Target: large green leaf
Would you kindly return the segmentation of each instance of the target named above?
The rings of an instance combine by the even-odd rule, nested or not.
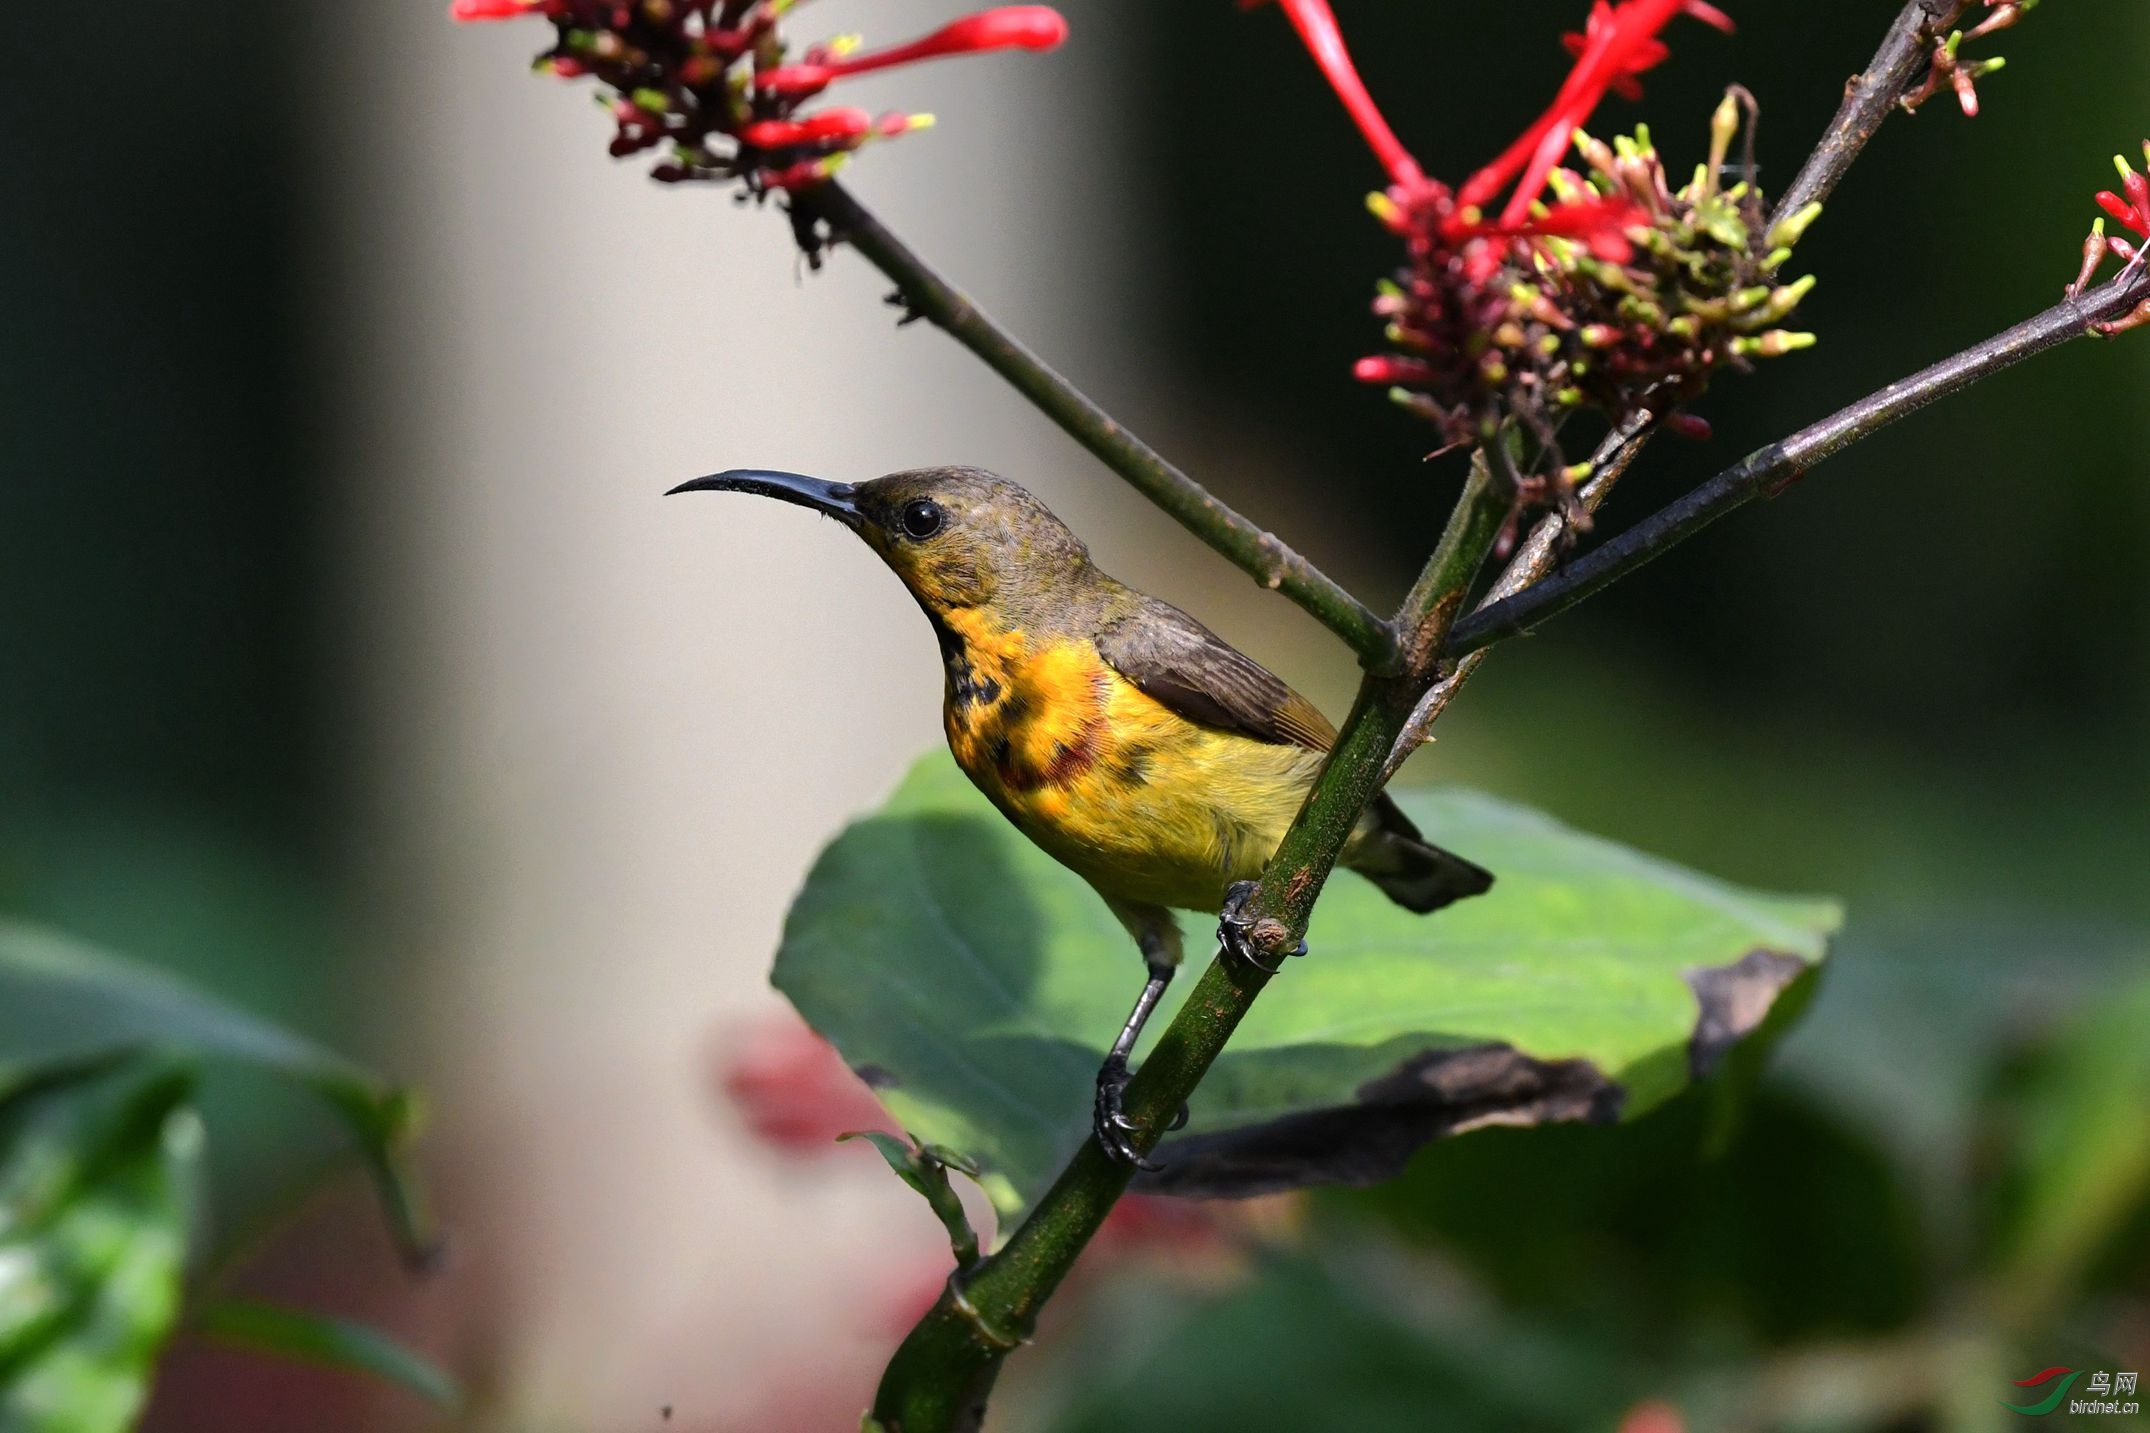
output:
[[[1358,877],[1340,873],[1316,908],[1312,947],[1258,1004],[1195,1097],[1188,1132],[1166,1143],[1148,1186],[1181,1193],[1238,1193],[1324,1181],[1368,1182],[1391,1175],[1426,1138],[1483,1125],[1632,1118],[1678,1092],[1751,1031],[1822,956],[1839,914],[1831,903],[1754,895],[1568,829],[1543,816],[1478,794],[1404,790],[1397,797],[1431,837],[1495,871],[1494,892],[1426,918],[1400,910]],[[968,1155],[1004,1217],[1020,1212],[1086,1135],[1094,1073],[1142,978],[1134,947],[1094,893],[1010,828],[941,754],[922,760],[882,810],[848,828],[818,860],[788,920],[773,979],[814,1027],[832,1040],[916,1137]],[[1183,978],[1168,996],[1158,1029],[1193,982]]]
[[[461,1399],[456,1381],[436,1364],[374,1328],[314,1312],[248,1299],[221,1299],[196,1309],[189,1323],[193,1331],[213,1340],[290,1360],[369,1375],[404,1386],[443,1406],[454,1407]]]
[[[398,1242],[413,1256],[423,1251],[429,1239],[405,1156],[416,1114],[410,1095],[307,1040],[283,1031],[148,967],[126,961],[42,928],[0,921],[0,1105],[22,1089],[67,1073],[92,1070],[140,1055],[166,1054],[237,1062],[274,1072],[315,1092],[347,1125],[374,1174]]]
[[[199,1122],[190,1105],[191,1077],[178,1067],[146,1062],[17,1094],[0,1106],[0,1429],[8,1433],[118,1433],[132,1426],[146,1396],[151,1368],[177,1316],[187,1235],[202,1140]]]
[[[1166,1290],[1145,1286],[1138,1311],[1125,1314],[1138,1337],[1114,1329],[1098,1336],[1070,1390],[1068,1407],[1038,1422],[1056,1433],[1245,1433],[1249,1430],[1346,1430],[1356,1433],[1568,1433],[1615,1428],[1623,1411],[1651,1388],[1649,1367],[1473,1301],[1469,1316],[1436,1321],[1423,1306],[1447,1301],[1402,1296],[1411,1275],[1390,1269],[1354,1267],[1340,1252],[1272,1257],[1258,1264],[1252,1281],[1177,1308]]]
[[[1824,1106],[1767,1081],[1744,1102],[1730,1139],[1720,1141],[1714,1089],[1696,1089],[1624,1127],[1561,1124],[1497,1131],[1427,1146],[1400,1177],[1373,1189],[1325,1191],[1315,1207],[1340,1222],[1376,1217],[1387,1231],[1469,1273],[1501,1302],[1639,1360],[1729,1337],[1785,1344],[1899,1330],[1928,1306],[1936,1284],[1933,1233],[1889,1148]],[[1527,1191],[1527,1229],[1518,1230],[1518,1191]]]

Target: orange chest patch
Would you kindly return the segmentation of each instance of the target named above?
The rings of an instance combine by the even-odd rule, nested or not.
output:
[[[1112,744],[1109,707],[1116,678],[1088,643],[1057,640],[1033,646],[1020,632],[954,632],[960,640],[950,645],[944,717],[951,750],[973,778],[1016,796],[1070,785],[1097,765]]]

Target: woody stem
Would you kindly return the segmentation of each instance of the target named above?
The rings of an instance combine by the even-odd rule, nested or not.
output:
[[[1892,25],[1869,65],[1848,83],[1843,104],[1808,159],[1779,199],[1772,223],[1797,212],[1811,202],[1824,201],[1867,144],[1899,104],[1926,63],[1936,37],[1944,36],[1969,5],[1969,0],[1910,0]]]
[[[1574,494],[1582,517],[1572,519],[1568,513],[1557,509],[1542,516],[1489,587],[1480,602],[1480,610],[1529,587],[1551,572],[1564,546],[1572,539],[1572,530],[1597,511],[1647,443],[1654,430],[1655,415],[1644,408],[1606,435],[1591,461],[1592,474]],[[1488,654],[1484,647],[1452,662],[1422,697],[1388,757],[1383,774],[1384,786],[1412,753],[1430,739],[1431,728]]]
[[[1443,644],[1509,512],[1513,494],[1478,461],[1438,546],[1396,618],[1401,667],[1390,676],[1369,674],[1312,789],[1245,908],[1252,940],[1271,962],[1303,937],[1312,908],[1354,827],[1385,778],[1386,759],[1438,671]],[[1126,1189],[1134,1170],[1106,1156],[1097,1141],[1087,1140],[1003,1248],[950,1286],[906,1338],[885,1370],[871,1417],[889,1433],[968,1433],[980,1426],[987,1397],[1006,1355],[1027,1337],[1040,1311]],[[1125,1111],[1141,1129],[1132,1142],[1146,1156],[1212,1065],[1270,978],[1269,973],[1220,950],[1125,1092]]]
[[[925,318],[969,349],[1068,434],[1203,541],[1264,586],[1287,596],[1348,643],[1370,670],[1381,671],[1394,661],[1396,640],[1389,624],[1281,539],[1228,506],[1118,422],[936,272],[840,184],[832,180],[792,196],[802,213],[826,224],[833,235],[861,253],[897,286],[897,300],[912,314]]]
[[[1523,632],[1575,606],[1747,502],[1781,490],[1830,457],[1922,407],[2051,348],[2095,332],[2099,324],[2121,320],[2150,298],[2150,270],[2137,264],[2098,289],[2072,297],[2033,318],[1854,403],[1779,442],[1756,451],[1555,574],[1458,622],[1449,644],[1450,655],[1463,655]]]

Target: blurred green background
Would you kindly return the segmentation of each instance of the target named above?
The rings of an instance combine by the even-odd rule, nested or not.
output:
[[[1100,1292],[1032,1396],[1068,1427],[1610,1427],[1648,1396],[1675,1399],[1693,1427],[1987,1427],[2007,1380],[2051,1363],[2150,1364],[2142,1221],[2120,1210],[2020,1323],[1984,1323],[2019,1159],[2008,1119],[2059,1056],[2038,1043],[2135,987],[2150,945],[2150,565],[2150,340],[2074,344],[1886,432],[1531,639],[1500,651],[1414,769],[1540,805],[1573,823],[1744,884],[1843,897],[1852,919],[1821,992],[1744,1117],[1716,1119],[1697,1096],[1636,1131],[1488,1133],[1427,1154],[1406,1188],[1314,1200],[1309,1248],[1170,1320],[1142,1293]],[[398,1053],[426,972],[380,936],[435,889],[384,883],[357,761],[375,708],[352,700],[351,525],[376,500],[337,461],[347,360],[323,349],[321,256],[371,242],[340,186],[346,86],[376,73],[327,63],[346,36],[309,7],[241,0],[216,16],[158,3],[62,38],[19,20],[17,39],[124,77],[124,101],[87,101],[80,64],[16,63],[0,99],[0,267],[13,278],[0,381],[0,907],[182,971],[250,1007],[362,1054]],[[1373,168],[1280,17],[1219,4],[1074,3],[1084,90],[1029,163],[1047,175],[1079,150],[1092,233],[1110,232],[1128,285],[1072,299],[1140,338],[1141,364],[1091,338],[1030,338],[1245,511],[1320,515],[1311,548],[1378,602],[1402,590],[1459,479],[1455,463],[1418,467],[1427,432],[1347,374],[1377,334],[1365,304],[1395,254],[1360,205]],[[1749,449],[2053,302],[2072,269],[2111,155],[2150,130],[2132,74],[2150,54],[2150,10],[2051,4],[1988,46],[2009,56],[1971,123],[1944,101],[1889,125],[1800,250],[1822,283],[1801,314],[1822,345],[1710,394],[1711,442],[1660,441],[1602,519],[1616,529]],[[1371,87],[1433,173],[1472,169],[1533,117],[1564,71],[1554,37],[1581,5],[1339,5]],[[1675,156],[1699,150],[1708,109],[1731,78],[1760,96],[1763,186],[1788,179],[1894,6],[1812,0],[1738,7],[1735,38],[1684,23],[1642,106],[1608,105],[1599,132],[1645,117]],[[219,1167],[235,1222],[306,1166],[306,1128],[290,1110],[242,1100]],[[510,76],[532,46],[502,30],[447,36],[431,3],[395,7],[411,48],[449,44]],[[166,1426],[272,1427],[215,1411],[242,1375],[198,1380]],[[369,169],[393,167],[398,143],[486,148],[500,135],[419,124],[383,131]],[[584,147],[530,146],[546,166],[602,168],[600,121],[553,93]],[[606,438],[638,496],[669,468],[624,430]],[[964,212],[965,177],[931,172],[913,205]],[[1238,587],[1232,634],[1297,620]],[[610,315],[631,329],[664,288],[622,282]],[[908,3],[871,19],[877,34],[921,26],[941,9]],[[2141,1107],[2083,1137],[2132,1150]],[[352,1413],[353,1426],[427,1426],[395,1404]],[[908,140],[861,169],[861,191],[914,158]],[[969,405],[1016,402],[988,385],[950,395],[958,428]],[[1088,1352],[1125,1379],[1069,1392]],[[776,289],[791,271],[757,248],[755,283]],[[781,733],[740,718],[737,756]],[[1813,1398],[1757,1393],[1760,1366]],[[1012,261],[1046,279],[1061,256],[1033,250]],[[839,419],[874,441],[870,400]],[[427,104],[423,87],[366,104]],[[683,229],[719,211],[678,203]]]

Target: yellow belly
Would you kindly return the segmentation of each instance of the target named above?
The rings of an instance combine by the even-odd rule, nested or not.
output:
[[[1232,881],[1254,878],[1276,847],[1320,765],[1321,754],[1299,747],[1264,743],[1188,721],[1122,679],[1084,642],[993,663],[994,701],[950,699],[945,727],[958,764],[1009,819],[1038,845],[1109,896],[1125,901],[1215,911]]]

